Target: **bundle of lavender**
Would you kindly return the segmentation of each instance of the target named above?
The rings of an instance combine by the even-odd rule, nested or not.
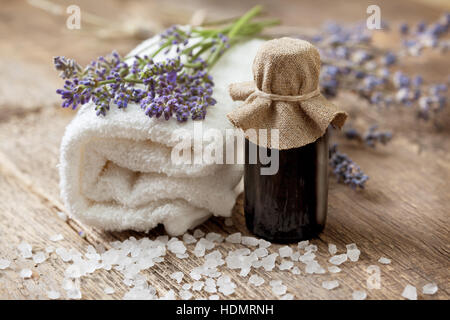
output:
[[[225,130],[231,127],[225,115],[235,106],[227,92],[229,82],[249,80],[252,60],[262,40],[253,39],[266,27],[277,21],[253,21],[261,11],[261,7],[255,7],[240,18],[223,27],[210,29],[174,26],[157,37],[145,41],[124,58],[115,53],[108,57],[100,57],[85,68],[80,67],[75,61],[61,57],[55,58],[56,67],[66,81],[63,89],[57,90],[63,99],[63,107],[81,108],[67,128],[62,141],[60,159],[61,195],[70,213],[85,222],[107,230],[133,229],[139,231],[146,231],[162,223],[170,235],[179,235],[202,222],[211,215],[230,216],[238,193],[235,189],[242,176],[241,165],[196,160],[203,150],[228,150],[227,145],[234,142],[225,140]],[[193,150],[194,154],[183,157],[181,162],[174,161],[180,152],[180,135],[190,136],[182,150]],[[202,132],[215,132],[214,136],[196,135],[198,128]],[[195,148],[201,146],[200,152]]]

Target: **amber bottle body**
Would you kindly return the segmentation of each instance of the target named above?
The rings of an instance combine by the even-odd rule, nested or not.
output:
[[[261,168],[269,166],[261,163],[259,151],[266,152],[269,158],[273,150],[254,145],[246,139],[245,152],[244,181],[245,188],[244,195],[244,208],[247,228],[254,234],[272,242],[287,243],[309,239],[318,235],[324,227],[327,213],[328,181],[328,130],[325,135],[314,142],[299,148],[284,150],[278,150],[279,160],[279,169],[274,175],[261,175]],[[249,147],[258,148],[256,163],[249,163]]]

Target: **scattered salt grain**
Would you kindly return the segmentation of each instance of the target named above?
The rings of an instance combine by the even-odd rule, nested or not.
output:
[[[191,284],[187,283],[185,284],[183,284],[182,289],[185,290],[190,290],[192,286]]]
[[[301,273],[300,269],[299,268],[295,266],[295,267],[291,269],[292,274],[297,275]]]
[[[287,294],[283,295],[280,299],[281,300],[293,300],[294,296],[291,294]]]
[[[309,240],[303,240],[305,241],[300,241],[298,244],[298,248],[301,249],[305,249],[309,244]]]
[[[182,280],[184,276],[185,275],[181,272],[175,272],[170,275],[171,280],[172,279],[173,279],[177,281],[177,283],[181,283]]]
[[[292,268],[294,264],[292,261],[286,260],[282,260],[282,261],[279,265],[279,267],[278,265],[279,270],[283,271],[284,270],[288,270]]]
[[[160,300],[174,300],[176,299],[174,290],[170,289],[164,296],[160,297]]]
[[[183,242],[187,244],[193,244],[193,243],[197,242],[196,238],[190,234],[189,233],[185,233],[183,236]]]
[[[20,276],[21,278],[26,279],[30,278],[32,274],[32,271],[29,269],[25,268],[20,271]]]
[[[18,249],[22,257],[23,258],[27,259],[32,257],[32,246],[29,244],[25,242],[21,242],[23,243],[19,244]]]
[[[260,258],[266,257],[268,254],[268,250],[265,248],[259,248],[254,251],[254,252],[257,257]]]
[[[337,273],[341,272],[341,269],[339,267],[335,266],[330,266],[329,268],[328,266],[328,271],[331,273]]]
[[[300,256],[298,260],[303,263],[307,263],[313,261],[315,258],[315,254],[312,252],[308,252]]]
[[[282,284],[282,280],[271,280],[269,283],[269,285],[273,287],[274,286],[280,285]]]
[[[360,253],[361,253],[359,249],[348,249],[347,252],[347,257],[351,260],[349,261],[355,262],[359,260]]]
[[[408,284],[404,289],[404,290],[402,293],[402,297],[403,297],[410,300],[417,300],[417,291],[415,287]]]
[[[242,237],[240,232],[239,232],[231,234],[227,237],[226,237],[225,241],[229,243],[233,243],[236,244],[241,243],[241,239]]]
[[[10,266],[11,262],[8,260],[4,259],[0,259],[0,270],[2,270],[6,269]]]
[[[339,286],[339,282],[336,280],[333,280],[329,281],[323,281],[322,283],[322,287],[328,290],[331,290],[337,288]]]
[[[195,281],[192,286],[192,290],[195,291],[201,291],[204,285],[204,282],[202,281]]]
[[[167,246],[168,250],[175,254],[183,254],[186,252],[186,248],[183,243],[183,242],[177,239],[172,241],[172,240],[168,242]]]
[[[275,253],[272,253],[266,257],[262,258],[261,262],[261,266],[267,271],[272,271],[272,270],[275,266],[275,261],[277,256],[279,256]]]
[[[263,284],[264,283],[264,279],[261,277],[257,275],[253,275],[251,276],[250,277],[248,283],[249,281],[249,283],[254,285],[255,286],[259,286]]]
[[[300,255],[301,255],[299,251],[294,252],[293,255],[292,253],[290,257],[292,261],[298,261],[300,257]]]
[[[113,288],[109,286],[105,288],[104,291],[105,294],[110,295],[114,294],[115,292],[114,288]]]
[[[306,245],[305,250],[307,252],[316,252],[318,249],[317,245],[311,244],[307,246]]]
[[[293,249],[288,246],[284,246],[279,249],[279,254],[281,258],[290,257],[293,253]]]
[[[285,285],[282,284],[278,285],[272,286],[272,293],[278,296],[283,295],[286,293],[287,287]]]
[[[367,293],[365,291],[361,290],[357,291],[354,291],[352,294],[353,301],[354,300],[365,300],[367,297]]]
[[[68,218],[67,214],[61,211],[58,211],[57,214],[60,219],[64,221],[67,221],[68,219]]]
[[[346,245],[346,249],[349,250],[353,250],[358,249],[356,244],[355,243],[351,243],[351,244]]]
[[[55,250],[55,251],[58,256],[65,262],[68,262],[72,260],[72,256],[70,252],[69,253],[66,249],[59,247]]]
[[[67,267],[67,269],[65,271],[65,276],[68,278],[80,278],[82,275],[81,270],[79,265],[74,264]]]
[[[169,237],[166,235],[160,235],[162,236],[158,236],[155,240],[155,241],[160,242],[164,244],[167,244],[169,240]]]
[[[53,290],[51,291],[47,291],[47,297],[52,300],[55,300],[60,298],[60,293],[57,291],[53,291]]]
[[[76,286],[74,286],[74,282],[70,279],[67,279],[67,278],[63,280],[62,284],[62,288],[67,291],[68,290],[72,289]]]
[[[202,230],[198,229],[196,229],[193,234],[194,237],[198,239],[198,238],[202,238],[205,234]]]
[[[208,240],[204,238],[201,238],[197,243],[198,245],[203,246],[206,250],[210,250],[214,248],[215,246],[214,242]]]
[[[213,232],[209,232],[211,233],[206,234],[205,239],[209,241],[219,243],[223,242],[224,238],[220,234]]]
[[[332,243],[328,244],[328,251],[332,256],[336,254],[337,252],[337,246],[334,244],[330,244]]]
[[[32,257],[35,264],[39,264],[45,261],[47,258],[44,252],[39,252],[35,254],[34,253],[33,257]]]
[[[55,242],[63,240],[64,238],[62,234],[54,234],[56,235],[52,235],[49,239],[51,240],[49,241]]]
[[[389,259],[385,257],[381,257],[378,261],[379,263],[384,264],[389,264],[391,263],[391,259]]]
[[[233,226],[233,220],[230,218],[225,218],[225,222],[224,220],[225,226],[229,227]]]
[[[422,289],[423,294],[432,295],[434,295],[438,290],[438,286],[434,283],[429,283],[425,285],[424,285]]]
[[[271,242],[267,241],[263,239],[260,239],[259,242],[259,248],[267,248],[271,246]]]
[[[176,254],[176,257],[179,259],[185,259],[189,257],[189,254],[187,253],[183,253],[185,254]]]
[[[308,274],[323,274],[325,273],[325,269],[323,269],[317,261],[313,260],[314,261],[309,261],[306,265],[305,272]]]
[[[73,288],[71,289],[66,291],[67,298],[70,299],[81,299],[82,295],[80,290],[77,288]]]
[[[55,251],[55,247],[51,246],[49,246],[45,248],[45,252],[49,254],[54,252]]]
[[[209,300],[219,300],[219,296],[217,295],[211,295],[210,297],[209,295]]]
[[[242,244],[248,246],[258,246],[260,242],[259,241],[257,238],[253,237],[244,236],[241,240]]]
[[[347,254],[339,254],[341,255],[336,255],[331,257],[329,260],[329,262],[335,265],[339,265],[347,261]]]
[[[189,291],[185,290],[181,290],[179,293],[180,298],[183,300],[190,300],[193,296],[193,294]]]

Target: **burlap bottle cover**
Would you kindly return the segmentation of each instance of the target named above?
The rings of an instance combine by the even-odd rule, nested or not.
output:
[[[271,40],[264,43],[258,51],[253,64],[254,81],[231,84],[229,89],[232,100],[246,100],[243,104],[227,115],[233,125],[245,131],[249,129],[268,129],[269,134],[267,141],[258,141],[257,136],[250,135],[246,136],[250,141],[261,146],[269,148],[288,149],[301,147],[315,141],[323,135],[330,124],[338,128],[342,127],[347,117],[346,113],[340,110],[319,93],[319,77],[321,61],[317,49],[307,41],[285,37],[280,39]],[[279,129],[279,141],[278,146],[271,146],[270,129]]]

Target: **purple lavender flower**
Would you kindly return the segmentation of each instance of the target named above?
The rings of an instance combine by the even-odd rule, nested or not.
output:
[[[340,153],[337,149],[337,144],[331,146],[329,150],[329,155],[330,159],[329,162],[332,169],[333,173],[336,177],[338,181],[348,185],[354,189],[360,188],[363,189],[369,177],[365,175],[357,164],[349,158],[346,154]]]

